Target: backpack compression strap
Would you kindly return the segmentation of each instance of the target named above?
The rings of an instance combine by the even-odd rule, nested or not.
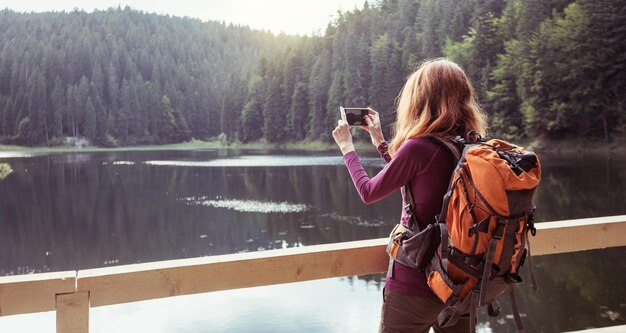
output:
[[[414,211],[414,199],[410,188],[410,184],[408,183],[404,185],[404,192],[403,199],[405,203],[404,210],[409,216],[408,227],[411,231],[418,232],[421,230],[415,216]]]

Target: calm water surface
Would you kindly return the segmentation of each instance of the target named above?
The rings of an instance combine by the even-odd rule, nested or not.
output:
[[[197,150],[193,151],[150,151],[30,155],[1,153],[0,162],[9,163],[15,172],[0,183],[0,275],[80,269],[318,244],[384,237],[398,220],[401,207],[398,193],[370,206],[361,203],[337,152],[309,152],[265,150]],[[148,331],[160,332],[376,332],[379,316],[383,275],[342,278],[180,297],[91,309],[91,331],[96,332]],[[541,290],[533,294],[527,285],[520,288],[521,306],[529,332],[555,332],[626,323],[626,289],[622,283],[626,268],[626,252],[623,248],[535,258],[535,270]],[[562,158],[543,156],[543,184],[536,197],[539,221],[626,214],[626,160],[622,158],[590,157]],[[53,332],[55,315],[49,313],[0,318],[0,331]],[[493,320],[481,315],[481,332],[503,332],[514,331],[507,304],[503,299],[504,315]],[[383,167],[383,161],[367,151],[362,160],[371,176]]]

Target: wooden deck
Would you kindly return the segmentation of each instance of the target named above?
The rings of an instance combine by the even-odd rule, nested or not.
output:
[[[567,333],[584,333],[582,332],[589,333],[622,333],[626,332],[626,325],[622,325],[620,326],[616,326],[600,328],[596,328],[578,331],[574,331],[566,332]]]
[[[88,332],[89,308],[182,295],[337,277],[369,274],[385,272],[389,260],[385,252],[387,238],[238,254],[165,261],[95,269],[5,277],[0,277],[0,316],[12,315],[57,310],[57,332]],[[537,236],[531,239],[533,255],[543,255],[622,246],[626,246],[626,215],[619,216],[541,223],[537,225]]]

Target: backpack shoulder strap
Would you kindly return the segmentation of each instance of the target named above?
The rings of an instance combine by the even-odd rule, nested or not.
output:
[[[453,191],[455,174],[459,169],[466,154],[469,147],[462,138],[458,137],[451,140],[430,134],[429,138],[430,138],[441,145],[452,154],[455,167],[451,175],[449,184],[443,199],[441,211],[436,217],[437,222],[444,223],[447,215],[447,207]]]
[[[451,153],[454,159],[454,164],[457,164],[461,157],[463,146],[463,141],[458,140],[461,138],[450,139],[439,136],[432,135],[427,136],[442,146],[449,152]]]
[[[460,162],[467,151],[466,140],[462,139],[460,136],[453,139],[443,137],[435,135],[427,135],[426,137],[431,139],[445,148],[448,152],[452,154],[455,167],[450,182],[442,208],[447,212],[447,205],[452,192],[452,181],[454,177],[454,173],[458,170]],[[419,226],[415,219],[415,215],[413,209],[413,196],[409,184],[404,184],[404,196],[403,198],[406,204],[404,208],[406,212],[410,217],[408,222],[409,224],[409,229],[413,230],[413,226],[415,226],[419,232]],[[443,215],[444,219],[445,215]]]
[[[409,216],[408,226],[410,230],[419,232],[419,225],[416,219],[413,206],[414,200],[409,184],[408,183],[404,185],[404,195],[403,197],[405,204],[404,210]],[[438,136],[433,135],[429,135],[425,136],[432,139],[444,147],[452,154],[455,166],[457,165],[459,160],[460,160],[463,149],[463,145],[462,141],[451,140],[442,138]]]

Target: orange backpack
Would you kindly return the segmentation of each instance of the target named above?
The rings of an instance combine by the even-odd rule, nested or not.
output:
[[[394,261],[426,271],[430,288],[448,306],[439,316],[439,324],[443,327],[454,325],[461,314],[469,312],[471,331],[475,332],[476,306],[488,305],[489,314],[496,317],[499,313],[496,297],[508,290],[518,331],[523,329],[512,286],[523,281],[518,273],[526,257],[530,257],[530,248],[527,233],[535,234],[533,215],[535,207],[532,199],[540,180],[540,165],[536,155],[510,143],[497,139],[485,141],[475,132],[470,132],[465,139],[458,137],[451,142],[433,136],[454,155],[457,163],[452,175],[448,189],[444,197],[441,212],[436,218],[436,222],[420,230],[413,218],[412,197],[409,186],[405,186],[405,208],[411,216],[409,229],[399,225],[392,231],[387,251],[390,255],[390,275]],[[532,288],[536,288],[531,266]]]

